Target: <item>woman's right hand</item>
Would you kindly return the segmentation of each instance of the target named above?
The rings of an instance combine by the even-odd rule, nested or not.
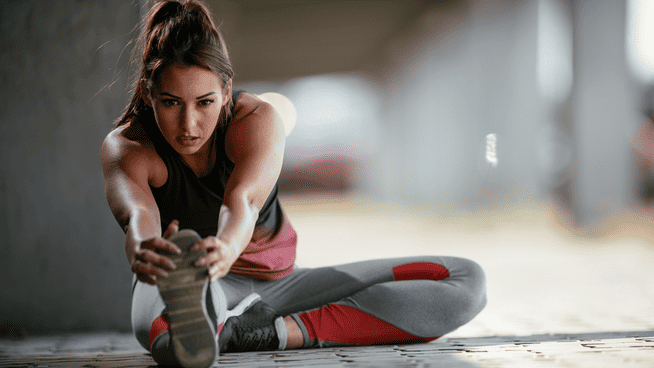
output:
[[[163,253],[176,254],[180,254],[181,250],[173,243],[166,240],[179,230],[179,224],[177,220],[173,220],[169,225],[164,233],[163,237],[155,237],[143,241],[138,245],[134,251],[135,256],[131,264],[131,269],[137,276],[138,280],[153,285],[157,285],[157,278],[164,278],[168,276],[167,271],[171,271],[176,268],[174,262]]]

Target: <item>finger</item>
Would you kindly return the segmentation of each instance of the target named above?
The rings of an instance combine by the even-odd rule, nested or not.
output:
[[[196,252],[200,250],[206,250],[209,252],[211,252],[218,247],[219,244],[215,237],[210,237],[199,240],[192,245],[189,249],[189,252]]]
[[[194,263],[195,267],[199,267],[207,265],[211,265],[221,260],[222,256],[219,251],[211,251],[213,252],[209,252],[205,255],[197,259]]]
[[[203,240],[201,240],[196,242],[190,247],[189,248],[189,252],[195,252],[203,249],[207,249],[207,247]]]
[[[155,238],[148,239],[140,243],[140,249],[146,249],[158,251],[164,251],[171,254],[181,254],[181,250],[173,243],[167,240],[162,237],[157,237]]]
[[[169,258],[163,255],[154,252],[149,250],[146,250],[140,254],[138,258],[145,263],[149,263],[167,270],[171,271],[176,269],[175,263]]]
[[[170,254],[181,254],[181,250],[178,246],[171,242],[163,238],[155,238],[148,242],[147,246],[142,246],[142,248],[156,250],[160,251],[164,251]]]
[[[222,277],[219,272],[210,272],[209,277],[210,275],[210,282],[213,282]]]
[[[225,259],[221,259],[209,265],[210,269],[209,270],[211,276],[217,275],[215,276],[221,277],[225,275],[229,272],[231,265],[232,264]]]
[[[156,279],[150,276],[143,274],[137,274],[137,279],[141,281],[142,282],[152,285],[156,285],[157,283]]]
[[[219,268],[220,267],[215,266],[217,267],[212,267],[209,269],[209,273],[210,281],[212,282],[224,276]]]
[[[229,268],[227,264],[223,262],[220,262],[215,264],[211,269],[210,267],[209,273],[210,279],[212,282],[219,278],[221,278],[227,275],[229,271]]]
[[[139,273],[140,263],[142,263],[141,261],[137,259],[131,265],[131,271],[136,274],[138,275]]]
[[[168,226],[165,232],[164,233],[163,238],[167,239],[175,233],[179,231],[179,221],[177,220],[173,220]]]
[[[210,238],[205,238],[194,243],[189,249],[190,252],[193,252],[203,250],[211,251],[217,247],[217,245],[215,241],[211,241]]]
[[[138,274],[140,273],[150,277],[154,276],[164,278],[168,277],[168,273],[164,270],[150,263],[146,263],[138,260],[134,262],[132,268],[133,272]]]

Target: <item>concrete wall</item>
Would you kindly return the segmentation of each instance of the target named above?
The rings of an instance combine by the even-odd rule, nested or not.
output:
[[[634,198],[633,171],[630,144],[634,130],[641,121],[639,87],[627,65],[625,49],[626,1],[470,1],[444,2],[434,8],[402,36],[396,37],[387,47],[388,61],[382,79],[387,87],[381,96],[386,106],[381,157],[379,161],[377,187],[383,198],[418,204],[434,212],[471,211],[472,215],[524,205],[549,205],[554,200],[571,213],[572,225],[598,231],[604,221],[627,210]],[[484,161],[485,134],[496,133],[498,166],[493,167]]]
[[[579,225],[594,227],[606,218],[622,212],[634,201],[633,184],[634,179],[630,144],[635,128],[642,122],[640,90],[627,65],[625,41],[626,1],[589,1],[573,1],[575,25],[575,86],[573,94],[573,116],[577,155],[576,174],[578,178],[576,188]]]
[[[0,103],[0,239],[0,321],[3,334],[18,335],[26,331],[52,332],[79,329],[129,329],[130,284],[131,274],[123,249],[123,234],[106,205],[100,162],[100,144],[127,102],[125,70],[130,49],[123,50],[139,17],[138,3],[106,1],[67,1],[47,2],[35,0],[0,3],[0,73],[2,80]]]
[[[397,39],[387,48],[391,59],[385,69],[387,119],[383,129],[386,139],[383,146],[388,148],[380,162],[379,172],[381,193],[385,198],[406,200],[431,204],[436,212],[488,206],[495,208],[514,202],[533,201],[539,197],[538,164],[534,147],[537,132],[543,122],[536,78],[537,10],[535,2],[523,1],[490,1],[468,2],[446,2],[424,16],[406,36]],[[485,161],[486,134],[496,134],[498,166],[494,167]]]

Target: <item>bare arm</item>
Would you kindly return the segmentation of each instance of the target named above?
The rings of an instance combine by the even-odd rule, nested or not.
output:
[[[259,212],[277,181],[281,170],[285,143],[285,132],[283,123],[279,115],[272,106],[249,95],[244,95],[239,101],[234,118],[226,134],[226,152],[228,157],[235,165],[226,187],[217,237],[204,239],[192,249],[210,249],[209,254],[197,261],[198,265],[209,264],[212,279],[226,275],[232,265],[250,242]]]
[[[175,269],[174,263],[168,258],[158,253],[159,250],[171,253],[178,253],[179,249],[172,243],[164,239],[177,230],[178,223],[174,222],[169,226],[163,238],[161,234],[161,227],[158,208],[148,185],[151,172],[150,161],[146,152],[140,144],[128,140],[115,131],[107,136],[102,147],[102,163],[106,196],[109,206],[117,221],[126,233],[125,248],[126,254],[132,270],[141,281],[156,285],[156,277],[167,277],[166,271]]]

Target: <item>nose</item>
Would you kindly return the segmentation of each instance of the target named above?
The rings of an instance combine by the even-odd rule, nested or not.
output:
[[[180,125],[181,129],[185,132],[189,132],[196,126],[198,117],[197,113],[193,107],[186,105],[181,112],[180,121]]]

